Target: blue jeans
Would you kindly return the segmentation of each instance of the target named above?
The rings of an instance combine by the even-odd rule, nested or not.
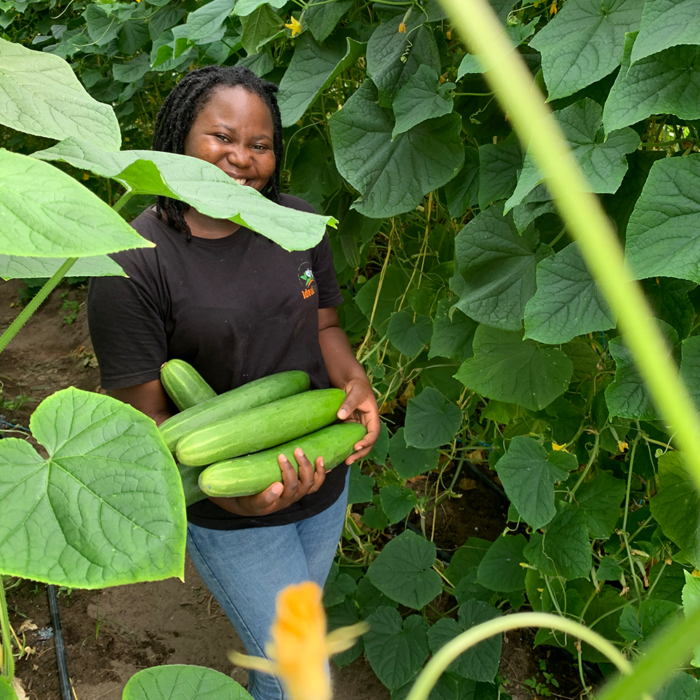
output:
[[[202,578],[232,623],[250,655],[266,656],[264,649],[274,617],[276,594],[288,585],[311,580],[323,587],[334,558],[344,523],[348,492],[348,478],[344,491],[338,500],[326,510],[312,517],[289,525],[224,531],[204,528],[189,523],[187,547],[194,564]],[[276,678],[267,674],[249,671],[248,691],[255,700],[286,700],[287,696]]]

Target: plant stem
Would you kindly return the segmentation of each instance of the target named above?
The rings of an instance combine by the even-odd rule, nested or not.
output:
[[[133,197],[135,193],[133,190],[129,189],[118,199],[112,207],[113,211],[119,212],[128,201]]]
[[[684,621],[672,625],[652,642],[645,656],[635,664],[634,675],[618,679],[607,686],[599,696],[597,700],[632,700],[658,690],[682,665],[689,657],[698,641],[698,629],[700,629],[700,608],[688,615]]]
[[[600,440],[600,434],[596,432],[594,446],[589,461],[579,479],[569,494],[568,499],[571,503],[576,492],[585,479],[598,455]]]
[[[624,339],[665,420],[677,434],[689,470],[700,489],[700,452],[697,448],[697,437],[700,433],[700,419],[651,311],[640,285],[634,281],[624,261],[623,251],[617,236],[597,197],[592,194],[558,123],[554,118],[519,53],[513,50],[512,44],[487,0],[441,0],[469,48],[487,70],[483,77],[489,82],[520,138],[542,174],[568,229],[577,240],[585,262],[617,316]]]
[[[0,576],[0,630],[2,634],[2,678],[12,681],[14,674],[14,660],[12,652],[12,648],[10,626],[4,587],[4,582]]]
[[[21,312],[4,333],[0,337],[0,352],[2,352],[12,340],[26,322],[63,278],[77,260],[79,258],[68,258],[59,268]]]
[[[630,571],[633,581],[637,598],[642,599],[637,575],[635,568],[631,550],[629,544],[629,540],[627,530],[627,523],[629,511],[629,503],[634,462],[636,451],[640,436],[641,428],[637,420],[637,431],[630,455],[628,470],[628,476],[622,528],[621,533],[627,553],[629,564],[630,562]]]
[[[624,674],[631,674],[632,666],[611,643],[599,634],[584,626],[571,620],[547,613],[516,613],[482,623],[461,634],[442,647],[433,657],[420,674],[406,700],[425,700],[441,675],[458,656],[478,643],[498,634],[511,630],[526,627],[539,627],[559,630],[583,640],[602,653]]]

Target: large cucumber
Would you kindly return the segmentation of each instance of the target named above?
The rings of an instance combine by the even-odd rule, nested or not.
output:
[[[277,481],[282,481],[282,475],[277,460],[278,454],[283,453],[298,472],[298,466],[293,453],[299,446],[313,464],[319,456],[323,457],[326,470],[330,470],[345,460],[354,450],[354,445],[365,436],[366,430],[360,423],[342,423],[330,426],[277,447],[260,452],[216,463],[203,470],[199,478],[199,488],[208,496],[244,496],[259,493]]]
[[[197,405],[216,396],[216,393],[196,370],[188,363],[179,359],[172,359],[163,364],[160,370],[160,379],[166,392],[180,411]]]
[[[177,443],[176,452],[178,461],[188,466],[202,466],[272,447],[315,431],[335,421],[337,412],[345,399],[345,392],[339,389],[323,389],[295,395],[254,408],[188,433]]]
[[[308,390],[310,383],[308,375],[302,371],[293,370],[275,374],[253,381],[217,396],[195,406],[186,409],[160,424],[159,429],[169,449],[173,452],[179,440],[185,435],[197,429],[229,417],[235,414]]]

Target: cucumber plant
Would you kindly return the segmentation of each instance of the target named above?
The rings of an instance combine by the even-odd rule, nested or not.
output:
[[[89,94],[113,106],[128,148],[147,149],[157,104],[182,72],[206,63],[242,64],[279,83],[286,151],[283,176],[289,189],[341,224],[330,232],[336,269],[343,288],[342,320],[376,389],[387,424],[370,460],[352,467],[351,495],[358,521],[352,519],[325,596],[332,626],[369,618],[373,629],[337,662],[347,664],[363,652],[394,698],[403,698],[429,655],[477,622],[527,607],[588,626],[632,657],[640,656],[663,624],[696,610],[700,503],[675,427],[668,429],[618,329],[619,308],[605,297],[583,259],[584,244],[569,239],[574,228],[557,213],[534,142],[521,146],[514,133],[515,111],[504,113],[484,73],[483,50],[466,51],[459,37],[469,33],[434,0],[378,3],[234,0],[113,3],[2,0],[0,19],[8,58],[1,63],[32,71],[19,45],[32,45],[34,54],[68,58]],[[542,88],[592,192],[597,194],[667,339],[657,355],[675,359],[692,396],[699,396],[697,229],[700,110],[691,93],[698,80],[698,21],[687,0],[492,2],[504,29]],[[115,205],[123,214],[134,210],[134,195],[173,193],[196,207],[214,206],[195,197],[185,178],[167,179],[174,159],[142,150],[122,151],[110,109],[94,106],[72,80],[48,85],[32,74],[31,85],[82,99],[100,114],[93,129],[56,126],[40,131],[1,101],[0,119],[18,131],[0,134],[2,170],[33,166],[26,189],[37,198],[36,177],[58,188],[59,171],[47,161],[88,176],[79,192],[95,191],[111,203],[125,185],[130,191]],[[467,460],[478,450],[502,483],[511,504],[506,532],[493,543],[471,537],[442,565],[432,534],[436,505],[455,494]],[[7,241],[3,277],[59,274],[105,274],[108,252],[140,242],[92,200],[104,237],[75,234],[70,248],[58,252],[51,220],[41,236],[19,234]],[[491,640],[466,653],[439,682],[445,697],[494,696],[500,644]],[[605,661],[593,646],[549,630],[539,630],[536,644],[567,647],[576,663]],[[697,656],[658,698],[698,694]],[[293,232],[266,232],[283,244],[309,239],[309,229],[297,225]],[[389,539],[387,532],[418,510],[417,529]],[[238,203],[250,226],[266,214]],[[666,646],[680,656],[688,638],[680,633]],[[408,480],[426,475],[426,492],[416,495]],[[7,72],[0,69],[0,95],[9,94]],[[655,655],[646,665],[662,677]],[[647,692],[637,679],[629,688]]]

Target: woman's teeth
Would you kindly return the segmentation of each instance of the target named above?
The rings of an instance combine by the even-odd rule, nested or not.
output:
[[[240,185],[246,185],[244,184],[248,181],[245,179],[233,178],[236,183]]]

